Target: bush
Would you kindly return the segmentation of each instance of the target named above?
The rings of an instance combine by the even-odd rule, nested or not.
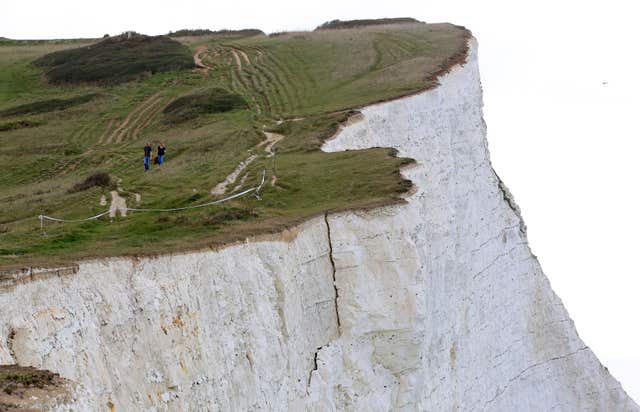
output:
[[[224,89],[220,88],[213,88],[204,91],[183,96],[175,100],[166,107],[163,111],[166,121],[173,123],[180,123],[197,117],[201,115],[225,112],[238,109],[244,109],[248,107],[247,103],[241,96],[231,93]]]
[[[252,210],[242,208],[232,207],[211,213],[202,220],[201,224],[209,226],[217,226],[234,221],[241,220],[245,220],[249,218],[257,216]]]
[[[168,36],[176,37],[191,36],[195,36],[216,35],[224,37],[248,37],[260,35],[264,35],[264,32],[258,29],[252,29],[230,30],[225,29],[216,31],[212,31],[208,29],[184,29],[173,32],[169,32]]]
[[[64,50],[48,54],[34,61],[33,64],[46,70],[46,76],[50,82],[58,84],[65,83],[86,83],[115,84],[134,80],[144,75],[176,70],[194,68],[195,64],[190,51],[186,46],[166,36],[159,36],[153,37],[141,35],[132,32],[128,32],[122,35],[106,38],[98,43],[80,48]]]
[[[317,27],[315,30],[345,29],[377,25],[396,24],[419,23],[421,22],[413,18],[383,18],[379,19],[373,19],[351,20],[346,21],[334,20],[327,22]]]
[[[107,173],[103,172],[98,172],[93,174],[88,177],[83,181],[75,184],[72,188],[68,190],[68,193],[74,193],[86,190],[95,187],[109,187],[111,183],[111,178]]]
[[[41,125],[39,124],[41,123],[32,121],[26,120],[19,120],[21,121],[9,122],[0,124],[0,132],[20,129],[25,128],[35,127]]]
[[[65,99],[50,99],[21,105],[0,111],[0,117],[21,116],[19,115],[36,114],[67,109],[67,108],[88,102],[98,96],[98,94],[92,93],[93,94],[88,94]]]

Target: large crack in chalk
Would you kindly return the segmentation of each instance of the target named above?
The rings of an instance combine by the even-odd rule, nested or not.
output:
[[[334,304],[336,316],[336,320],[338,335],[337,333],[338,338],[341,334],[341,324],[338,304],[339,292],[336,283],[336,268],[333,256],[333,250],[331,234],[331,230],[328,219],[328,212],[325,212],[324,219],[327,230],[327,236],[329,251],[329,258],[332,269],[332,281],[334,289]],[[331,341],[324,345],[317,347],[313,357],[313,367],[309,373],[307,383],[307,392],[309,392],[313,374],[313,372],[318,370],[318,356],[320,351],[331,343]]]
[[[338,305],[339,292],[336,283],[336,269],[335,262],[333,256],[333,249],[332,244],[331,231],[328,219],[328,211],[324,216],[325,223],[327,228],[327,232],[329,251],[329,258],[332,268],[332,275],[334,291],[334,299],[336,315],[338,330],[338,335],[342,334],[341,333],[341,324],[339,312]]]
[[[307,384],[307,388],[309,388],[311,384],[312,376],[313,372],[318,370],[318,362],[317,364],[318,358],[318,354],[320,350],[326,346],[326,345],[317,348],[314,354],[313,363],[313,367],[309,373],[309,375]]]

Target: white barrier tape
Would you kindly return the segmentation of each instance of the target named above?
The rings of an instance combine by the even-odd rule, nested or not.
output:
[[[233,199],[238,198],[247,194],[253,192],[257,199],[260,199],[260,191],[265,183],[266,173],[264,169],[260,185],[258,187],[254,187],[226,198],[198,205],[189,206],[178,208],[161,209],[145,208],[126,208],[126,211],[143,212],[166,212],[179,211],[200,208],[220,204]],[[97,219],[110,213],[108,209],[107,211],[85,219],[69,220],[56,218],[44,215],[38,215],[42,225],[43,220],[47,220],[65,223],[75,223]]]
[[[266,174],[266,170],[263,170],[263,172],[262,179],[260,184],[256,189],[254,195],[258,200],[261,200],[260,192],[265,182]]]
[[[74,223],[92,220],[94,220],[106,215],[110,212],[107,209],[107,211],[91,217],[83,219],[73,219],[75,220],[61,219],[52,217],[45,215],[39,215],[38,217],[41,221],[44,220],[48,220],[57,222],[70,223]]]
[[[180,211],[184,210],[200,208],[223,203],[230,200],[243,196],[249,193],[254,192],[257,198],[260,199],[259,192],[264,184],[266,174],[266,170],[263,170],[263,174],[261,182],[259,186],[248,189],[244,191],[228,197],[214,201],[198,205],[188,206],[179,208],[159,209],[130,208],[126,208],[127,211],[150,212],[165,212]]]
[[[245,195],[258,189],[254,187],[239,193],[226,198],[198,205],[188,206],[179,208],[159,209],[132,208],[126,208],[127,211],[146,212],[163,212],[180,211],[184,210],[200,208],[204,207],[218,204],[240,197]]]

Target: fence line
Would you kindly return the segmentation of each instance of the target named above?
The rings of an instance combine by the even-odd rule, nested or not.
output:
[[[262,178],[260,183],[257,187],[253,187],[239,193],[229,196],[225,198],[202,204],[177,208],[160,209],[146,208],[123,208],[127,211],[138,212],[167,212],[180,211],[205,207],[219,204],[244,196],[253,192],[254,196],[259,200],[261,199],[260,193],[264,185],[266,176],[266,170],[263,170]],[[94,220],[106,215],[110,213],[110,209],[94,216],[82,219],[62,219],[49,216],[42,214],[38,216],[41,224],[41,229],[43,229],[44,220],[65,223],[75,223]]]

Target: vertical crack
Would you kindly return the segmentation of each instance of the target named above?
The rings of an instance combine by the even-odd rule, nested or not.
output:
[[[317,371],[318,367],[318,362],[317,364],[318,359],[318,355],[319,351],[324,347],[318,347],[315,352],[314,354],[313,365],[314,365],[310,372],[309,373],[307,385],[307,388],[309,388],[311,383],[312,375],[314,371]]]
[[[338,306],[338,300],[339,294],[338,289],[336,283],[336,271],[335,262],[333,256],[333,249],[332,244],[331,231],[328,219],[328,212],[325,212],[324,218],[327,229],[327,233],[329,250],[329,258],[332,268],[332,275],[334,291],[334,300],[338,330],[338,334],[341,335],[341,324]]]

